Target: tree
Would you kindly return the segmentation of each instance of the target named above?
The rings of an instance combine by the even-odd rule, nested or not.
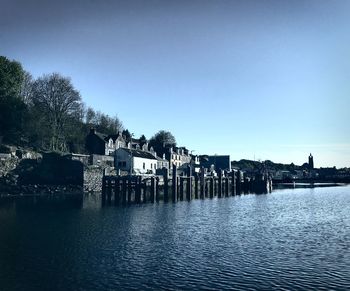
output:
[[[22,100],[25,104],[29,105],[32,99],[33,85],[33,79],[32,75],[28,72],[24,71],[23,78],[20,90],[20,96]]]
[[[132,134],[130,133],[128,129],[126,129],[122,131],[122,134],[127,142],[130,142],[132,138]]]
[[[0,56],[0,136],[3,136],[4,142],[9,142],[18,143],[22,137],[27,111],[27,107],[21,99],[20,94],[25,72],[24,71],[20,63],[15,61],[11,61],[4,56]]]
[[[142,134],[139,139],[141,148],[144,144],[148,143],[147,142],[147,140],[145,136],[145,135]]]
[[[52,150],[66,151],[67,149],[66,143],[68,122],[81,114],[81,98],[79,92],[75,90],[69,78],[61,76],[57,73],[52,73],[54,74],[46,75],[37,79],[33,84],[32,101],[35,108],[41,113],[44,118],[42,121],[47,123],[42,125],[46,126],[49,131],[47,132],[47,137],[49,140],[49,148]]]
[[[99,111],[94,111],[90,106],[87,110],[86,115],[86,123],[89,127],[93,127],[98,131],[107,134],[115,134],[123,130],[123,125],[117,115],[113,118],[109,116],[106,114],[104,114]]]
[[[25,73],[20,63],[15,61],[11,61],[4,56],[0,56],[0,97],[1,99],[10,97],[14,98],[20,96],[21,88]]]
[[[172,133],[168,131],[162,130],[161,130],[155,134],[149,141],[149,145],[153,147],[153,149],[158,153],[156,154],[162,155],[164,152],[164,146],[176,146],[176,140]]]

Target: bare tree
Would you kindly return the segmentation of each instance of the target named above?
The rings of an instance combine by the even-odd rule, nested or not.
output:
[[[68,122],[70,118],[81,115],[81,98],[79,92],[75,90],[71,82],[70,78],[64,77],[57,73],[52,73],[54,74],[46,75],[38,79],[33,83],[32,100],[33,104],[40,113],[43,114],[50,130],[50,150],[56,150],[65,151],[67,150],[66,145],[65,138],[67,122]]]
[[[24,71],[22,84],[21,85],[20,92],[20,96],[25,104],[29,105],[32,99],[33,87],[33,80],[32,75],[28,72]]]

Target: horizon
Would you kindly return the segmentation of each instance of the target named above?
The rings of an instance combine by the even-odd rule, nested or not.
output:
[[[144,134],[148,139],[161,129],[168,130],[174,135],[179,146],[185,146],[195,154],[230,155],[231,160],[270,160],[276,163],[303,165],[311,151],[316,167],[350,167],[350,124],[348,115],[350,86],[346,77],[350,70],[349,48],[350,2],[346,1],[264,1],[182,1],[172,2],[150,1],[107,1],[103,3],[78,1],[19,1],[5,1],[0,12],[0,55],[17,61],[36,78],[56,71],[70,78],[86,104],[111,116],[117,115],[127,129],[137,137]]]

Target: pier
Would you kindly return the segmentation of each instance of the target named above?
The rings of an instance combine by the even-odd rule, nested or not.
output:
[[[262,175],[257,175],[253,178],[245,176],[241,171],[233,171],[225,174],[221,169],[217,176],[205,176],[203,167],[199,173],[195,173],[193,176],[189,167],[186,175],[178,176],[176,166],[174,166],[170,177],[168,170],[164,169],[164,176],[152,176],[148,177],[138,176],[104,176],[102,183],[102,203],[110,205],[112,204],[119,205],[147,203],[153,203],[161,201],[174,203],[185,200],[190,201],[194,199],[219,198],[228,197],[245,193],[254,193],[259,194],[270,193],[272,190],[272,183],[270,179]]]

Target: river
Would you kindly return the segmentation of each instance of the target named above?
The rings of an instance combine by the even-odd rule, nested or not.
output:
[[[46,201],[23,199],[0,204],[0,290],[172,290],[311,290],[350,290],[350,186],[321,188],[277,190],[265,195],[246,195],[217,199],[195,200],[188,202],[135,205],[124,207],[102,207],[100,197],[91,195],[77,201],[65,200]]]

